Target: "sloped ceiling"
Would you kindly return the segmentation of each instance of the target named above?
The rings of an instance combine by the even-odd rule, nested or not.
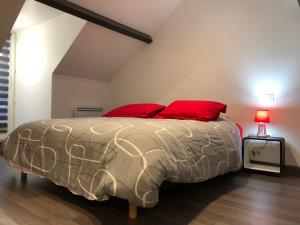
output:
[[[24,0],[1,0],[0,13],[0,46],[1,48],[5,40],[8,36],[21,9],[24,2]]]
[[[25,29],[29,27],[40,23],[62,14],[64,13],[60,11],[40,3],[33,0],[26,0],[16,21],[13,27],[12,31],[17,32],[21,30]]]
[[[69,0],[69,1],[102,15],[140,30],[148,33],[153,34],[158,27],[161,23],[173,10],[182,0],[116,0]]]
[[[148,45],[139,41],[91,23],[87,23],[57,68],[54,73],[58,75],[64,75],[104,81],[110,80],[115,71],[123,64],[127,62],[139,49]],[[117,21],[146,33],[152,35],[157,31],[162,23],[182,0],[104,0],[100,1],[90,0],[72,0],[71,2]]]

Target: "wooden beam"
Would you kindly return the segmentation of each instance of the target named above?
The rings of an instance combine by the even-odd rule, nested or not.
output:
[[[87,9],[65,0],[36,0],[36,1],[44,4],[64,12],[80,18],[96,24],[109,29],[125,35],[133,38],[147,43],[151,43],[153,41],[151,36],[135,29],[125,25],[106,17],[91,11]]]

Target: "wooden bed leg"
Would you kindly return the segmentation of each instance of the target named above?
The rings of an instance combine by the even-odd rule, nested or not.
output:
[[[21,172],[21,181],[22,183],[26,183],[27,179],[27,173]]]
[[[129,203],[129,219],[136,219],[137,217],[137,206],[133,205],[134,204]]]

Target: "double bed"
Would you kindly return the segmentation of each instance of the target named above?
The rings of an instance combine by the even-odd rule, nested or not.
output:
[[[239,128],[233,122],[228,119],[221,117],[214,121],[207,122],[192,120],[161,119],[125,118],[116,118],[101,117],[96,118],[56,119],[31,122],[19,127],[12,132],[2,145],[0,152],[4,159],[12,166],[19,169],[24,173],[34,173],[49,179],[55,183],[65,187],[75,194],[83,196],[88,199],[101,201],[113,196],[128,200],[133,216],[136,212],[136,207],[153,207],[159,202],[159,188],[164,181],[169,181],[177,183],[190,183],[201,182],[232,171],[238,170],[241,165],[241,142]]]

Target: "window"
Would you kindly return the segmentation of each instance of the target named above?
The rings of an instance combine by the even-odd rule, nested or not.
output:
[[[8,127],[8,100],[9,84],[10,64],[10,51],[11,47],[10,40],[10,39],[6,40],[0,52],[0,133],[7,133]]]

